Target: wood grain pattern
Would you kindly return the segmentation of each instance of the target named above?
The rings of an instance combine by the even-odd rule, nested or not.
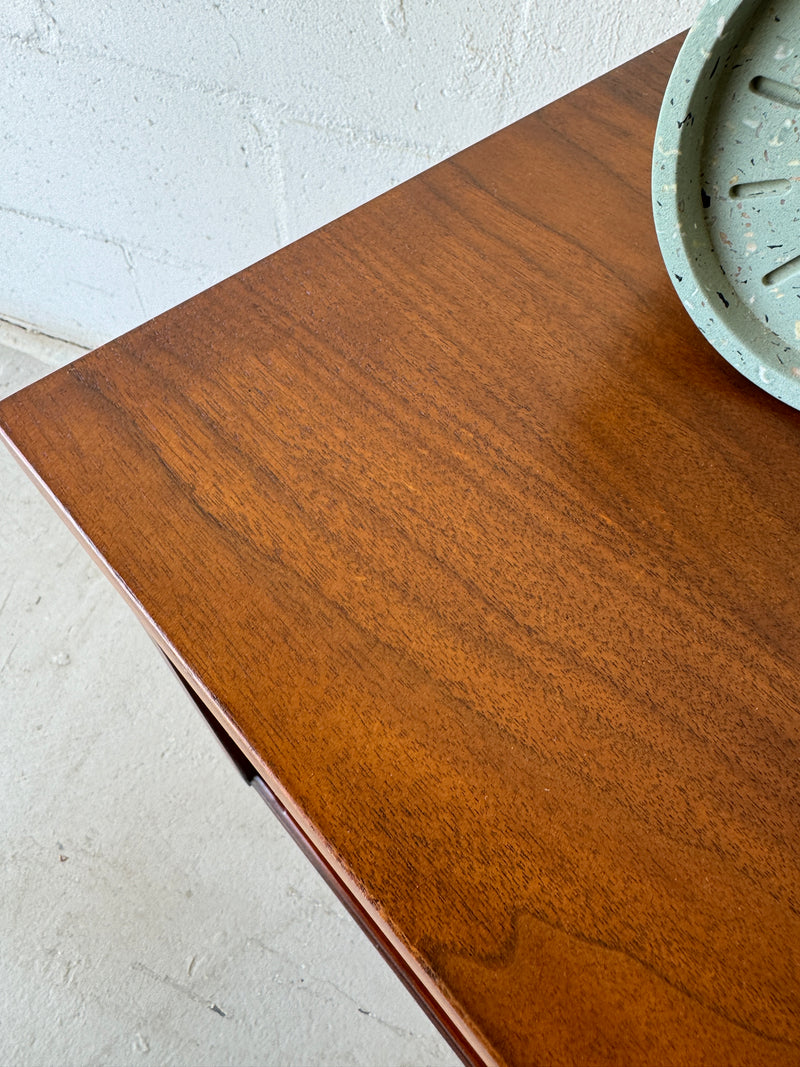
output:
[[[800,418],[737,375],[701,338],[677,301],[656,250],[649,205],[649,164],[656,115],[678,43],[673,41],[487,140],[2,403],[2,431],[134,598],[161,642],[359,901],[393,939],[414,983],[428,992],[482,1057],[510,1064],[797,1064],[800,1060],[800,729],[797,651],[800,646]]]

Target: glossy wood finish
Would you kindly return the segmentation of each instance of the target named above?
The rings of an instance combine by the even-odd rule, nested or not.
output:
[[[379,928],[417,989],[479,1055],[508,1064],[797,1064],[800,1060],[800,684],[798,673],[800,578],[800,417],[743,380],[703,341],[676,299],[657,252],[649,205],[649,164],[656,115],[678,43],[672,42],[519,123],[11,398],[0,407],[4,433],[134,602],[169,656],[213,710],[357,904]]]

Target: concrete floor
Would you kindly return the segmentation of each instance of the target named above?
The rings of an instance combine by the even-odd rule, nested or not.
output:
[[[456,1065],[458,1060],[252,790],[247,789],[133,615],[11,459],[0,446],[0,848],[0,1064],[27,1067],[262,1065],[393,1065]],[[0,348],[0,395],[22,387],[74,353],[4,327]]]

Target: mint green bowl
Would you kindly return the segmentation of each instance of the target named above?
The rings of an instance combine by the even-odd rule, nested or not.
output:
[[[687,37],[669,81],[658,124],[652,172],[654,216],[661,251],[674,286],[694,322],[717,350],[748,378],[778,398],[800,409],[800,0],[710,0]]]

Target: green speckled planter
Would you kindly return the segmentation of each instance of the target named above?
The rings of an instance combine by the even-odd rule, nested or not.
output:
[[[653,165],[653,199],[656,227],[663,257],[680,298],[701,331],[727,360],[772,395],[800,409],[800,74],[800,0],[710,0],[682,47],[668,86],[658,124]]]

